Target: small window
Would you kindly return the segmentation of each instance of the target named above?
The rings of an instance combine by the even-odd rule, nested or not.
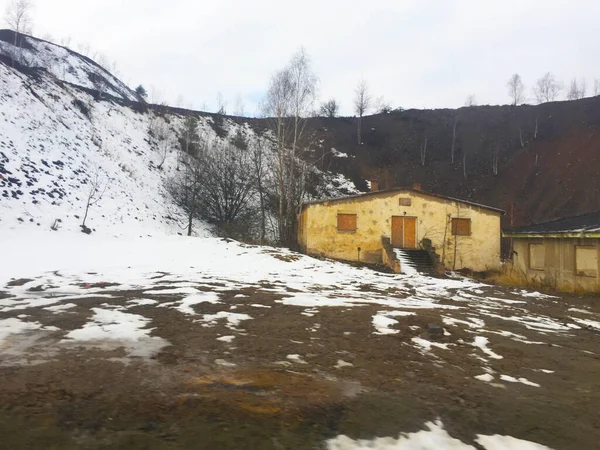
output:
[[[576,258],[576,272],[577,276],[592,277],[597,277],[598,261],[598,253],[596,247],[588,246],[576,246],[575,250]]]
[[[399,206],[411,206],[412,203],[411,198],[399,198]]]
[[[337,216],[337,227],[338,231],[352,232],[356,231],[357,227],[357,214],[349,214],[339,213]]]
[[[529,244],[529,268],[533,270],[544,270],[545,266],[545,248],[544,244]]]
[[[452,235],[467,236],[471,235],[471,219],[466,219],[452,218]]]

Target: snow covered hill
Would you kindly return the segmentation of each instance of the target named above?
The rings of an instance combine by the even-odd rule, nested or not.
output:
[[[14,46],[15,38],[15,33],[9,30],[0,30],[0,54],[16,59],[29,67],[42,67],[59,80],[72,84],[95,90],[99,90],[114,97],[126,100],[138,101],[139,99],[135,92],[101,66],[89,58],[64,47],[39,39],[29,36],[18,35],[21,40],[19,49]]]
[[[168,157],[162,170],[157,169],[158,155],[147,131],[151,120],[161,120],[152,114],[139,114],[130,109],[108,101],[96,102],[91,94],[62,84],[48,72],[39,72],[32,78],[0,62],[0,227],[13,228],[21,224],[48,229],[53,225],[68,229],[79,229],[92,179],[98,174],[102,188],[106,190],[100,202],[90,208],[88,224],[92,229],[122,232],[144,229],[144,233],[177,231],[176,219],[181,213],[171,206],[165,197],[164,180],[173,170],[173,156]]]
[[[212,116],[204,113],[152,107],[136,102],[136,94],[117,79],[90,60],[62,47],[30,37],[23,37],[22,50],[12,44],[14,33],[0,31],[0,229],[30,227],[45,229],[79,230],[94,181],[98,182],[102,198],[90,208],[86,225],[98,233],[146,235],[182,233],[185,222],[181,210],[173,205],[167,195],[165,181],[174,174],[177,166],[178,141],[186,114],[193,114],[198,118],[199,133],[208,139],[225,140],[236,137],[251,138],[255,133],[247,123],[238,123],[225,117],[216,124]],[[339,196],[341,192],[356,192],[354,185],[338,174],[326,174],[330,184],[325,186],[324,195]],[[208,226],[197,224],[197,235],[209,235]],[[101,96],[94,82],[99,76],[104,80]],[[27,63],[12,65],[12,58]]]

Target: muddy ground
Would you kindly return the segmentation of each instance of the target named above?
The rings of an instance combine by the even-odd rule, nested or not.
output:
[[[33,306],[0,312],[0,319],[27,317],[46,327],[7,337],[0,349],[0,449],[322,449],[326,440],[342,433],[353,438],[370,438],[420,430],[426,422],[440,419],[450,434],[477,448],[475,434],[504,434],[558,449],[600,449],[600,332],[593,327],[576,326],[573,317],[597,320],[600,316],[600,299],[589,297],[526,297],[504,288],[488,287],[478,290],[479,298],[494,298],[497,306],[489,316],[490,305],[475,309],[453,295],[438,300],[441,305],[456,309],[412,309],[413,315],[393,316],[389,334],[376,334],[372,318],[386,309],[379,304],[312,308],[281,304],[282,295],[265,282],[263,286],[221,291],[219,304],[204,303],[192,305],[196,317],[167,307],[146,304],[129,306],[127,311],[151,319],[152,335],[169,343],[147,357],[130,355],[125,345],[94,343],[64,345],[65,331],[83,327],[95,306],[119,308],[140,297],[164,304],[180,300],[183,295],[159,293],[163,286],[151,292],[102,285],[102,297],[89,296],[63,314]],[[223,310],[224,306],[253,318],[236,325],[220,320],[208,325],[196,319]],[[541,317],[566,326],[559,332],[526,324]],[[447,345],[427,349],[415,344],[414,338]],[[487,351],[473,345],[475,335],[488,338]],[[11,299],[12,285],[0,289],[3,298]],[[487,382],[474,377],[491,372],[493,380]],[[511,382],[500,378],[504,374],[526,382]],[[364,286],[365,299],[377,288]],[[443,324],[449,310],[455,322]],[[472,323],[484,316],[485,328]],[[211,288],[204,283],[197,285],[200,292]],[[438,325],[444,325],[445,335],[439,335]]]

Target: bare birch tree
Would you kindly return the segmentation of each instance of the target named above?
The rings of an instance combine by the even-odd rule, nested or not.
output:
[[[161,117],[154,117],[150,123],[149,128],[149,133],[156,141],[156,146],[158,157],[158,161],[157,168],[161,171],[169,153],[175,145],[176,139],[167,122]]]
[[[507,84],[509,96],[510,96],[512,105],[516,106],[521,103],[524,99],[525,86],[523,83],[521,78],[519,74],[515,73],[510,78]]]
[[[457,132],[457,127],[459,120],[458,114],[457,116],[456,114],[455,119],[453,125],[452,146],[451,144],[451,163],[454,164],[455,156],[455,147]]]
[[[260,212],[259,229],[259,240],[260,244],[264,244],[266,236],[267,218],[267,188],[266,183],[268,166],[266,150],[267,147],[264,139],[260,138],[256,138],[251,142],[249,146],[251,153],[251,159],[254,179],[256,184],[256,192],[258,196]]]
[[[539,103],[543,103],[548,102],[555,101],[562,89],[561,83],[557,81],[552,73],[547,72],[544,76],[537,80],[533,88],[534,96]]]
[[[32,21],[31,14],[34,4],[32,0],[11,0],[7,6],[5,12],[5,23],[11,30],[15,32],[14,39],[14,46],[19,50],[22,45],[20,34],[31,33]],[[17,55],[12,56],[13,67],[16,58],[22,59],[22,55],[20,50],[18,51]]]
[[[216,98],[217,100],[217,109],[216,114],[221,115],[223,115],[227,114],[227,103],[224,99],[223,94],[219,91]]]
[[[244,117],[245,115],[245,105],[242,96],[238,93],[235,99],[234,115],[240,117]]]
[[[354,106],[354,110],[357,116],[357,141],[360,146],[362,143],[362,119],[369,109],[372,101],[367,82],[363,79],[361,79],[358,84],[355,90]]]
[[[586,83],[585,78],[578,82],[576,78],[572,78],[569,88],[566,96],[567,100],[575,100],[580,99],[585,97],[586,89]]]
[[[427,141],[427,137],[425,137],[424,142],[420,148],[420,158],[421,166],[425,166],[426,161]]]
[[[493,150],[492,157],[492,171],[495,176],[499,175],[498,174],[499,153],[500,151],[498,144]]]
[[[96,166],[93,174],[87,179],[88,190],[86,198],[86,202],[85,211],[81,226],[82,233],[91,234],[92,230],[86,226],[86,221],[88,217],[90,207],[98,203],[102,198],[108,186],[109,180],[103,177],[100,167]]]
[[[305,192],[305,171],[306,167],[299,157],[306,151],[308,144],[306,129],[307,117],[312,111],[316,93],[317,78],[312,70],[310,59],[304,49],[300,49],[292,58],[289,64],[272,77],[263,107],[264,113],[269,119],[270,126],[275,139],[277,155],[276,175],[277,183],[278,211],[278,224],[279,240],[289,245],[293,245],[297,224],[297,218]]]

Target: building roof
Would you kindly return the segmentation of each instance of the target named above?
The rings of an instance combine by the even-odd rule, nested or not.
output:
[[[587,236],[592,238],[591,234],[598,235],[593,237],[600,237],[600,211],[590,213],[581,215],[532,225],[517,229],[507,231],[503,234],[507,237],[532,237],[536,236],[553,237],[576,237]]]
[[[394,189],[383,190],[359,194],[336,198],[314,201],[306,202],[303,204],[303,208],[308,205],[327,203],[332,203],[341,202],[353,199],[359,199],[399,192],[411,192],[445,200],[457,202],[492,211],[502,215],[506,212],[501,209],[465,200],[455,198],[435,193],[424,191],[420,189],[410,188],[392,188]]]

